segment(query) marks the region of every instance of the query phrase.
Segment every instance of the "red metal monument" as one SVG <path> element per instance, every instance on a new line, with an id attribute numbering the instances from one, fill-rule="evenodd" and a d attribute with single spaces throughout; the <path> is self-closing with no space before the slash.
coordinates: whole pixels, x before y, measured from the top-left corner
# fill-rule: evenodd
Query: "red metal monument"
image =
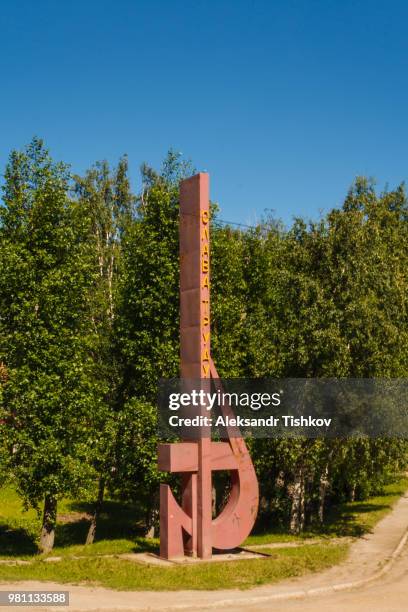
<path id="1" fill-rule="evenodd" d="M 187 441 L 171 444 L 160 444 L 158 448 L 158 464 L 160 470 L 182 474 L 182 498 L 180 507 L 169 486 L 162 483 L 160 490 L 160 555 L 165 558 L 179 557 L 187 554 L 205 559 L 211 557 L 212 549 L 227 550 L 237 547 L 249 534 L 256 519 L 259 498 L 257 477 L 247 448 L 237 429 L 227 428 L 227 440 L 219 442 L 212 441 L 209 435 L 201 434 L 196 441 Z M 210 344 L 210 250 L 209 217 L 209 176 L 205 173 L 200 173 L 180 183 L 180 330 L 181 352 L 181 378 L 187 380 L 201 380 L 201 386 L 209 387 L 211 383 L 218 389 L 221 384 L 211 357 Z M 216 470 L 229 470 L 231 475 L 231 488 L 228 501 L 218 517 L 212 519 L 212 472 Z M 221 410 L 224 416 L 231 416 L 233 410 L 227 405 L 222 405 Z"/>

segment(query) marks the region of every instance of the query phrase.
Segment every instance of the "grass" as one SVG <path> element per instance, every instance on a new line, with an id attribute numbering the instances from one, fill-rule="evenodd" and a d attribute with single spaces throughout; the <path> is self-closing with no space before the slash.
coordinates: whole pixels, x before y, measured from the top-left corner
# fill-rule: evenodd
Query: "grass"
<path id="1" fill-rule="evenodd" d="M 92 584 L 119 590 L 179 590 L 183 589 L 212 590 L 228 588 L 245 589 L 264 584 L 269 584 L 287 578 L 325 569 L 343 560 L 347 552 L 347 545 L 312 545 L 304 548 L 278 549 L 271 551 L 271 556 L 265 559 L 243 560 L 224 563 L 205 563 L 180 567 L 154 567 L 120 559 L 99 557 L 86 557 L 79 559 L 65 558 L 59 562 L 47 563 L 40 559 L 29 565 L 0 567 L 0 579 L 5 581 L 28 580 L 55 581 L 59 583 Z"/>
<path id="2" fill-rule="evenodd" d="M 83 546 L 88 529 L 89 523 L 86 517 L 92 509 L 91 505 L 69 500 L 61 500 L 58 507 L 58 522 L 56 532 L 56 546 L 52 552 L 52 556 L 84 555 L 91 556 L 156 550 L 158 546 L 158 540 L 148 540 L 140 537 L 140 526 L 137 519 L 137 510 L 130 505 L 109 500 L 105 502 L 98 524 L 97 540 L 93 546 Z M 37 555 L 37 540 L 41 523 L 40 518 L 33 509 L 24 512 L 20 498 L 14 489 L 9 485 L 0 489 L 0 558 L 16 558 L 29 559 Z"/>
<path id="3" fill-rule="evenodd" d="M 306 539 L 313 537 L 315 539 L 316 534 L 309 531 L 303 533 L 299 535 L 293 535 L 278 529 L 274 531 L 266 531 L 262 533 L 256 533 L 248 537 L 243 544 L 243 546 L 254 546 L 262 544 L 277 543 L 291 543 L 295 542 L 300 543 Z"/>
<path id="4" fill-rule="evenodd" d="M 325 524 L 308 530 L 299 535 L 288 534 L 279 529 L 249 536 L 243 545 L 252 545 L 274 543 L 301 542 L 309 538 L 359 537 L 370 532 L 373 528 L 392 508 L 397 501 L 408 489 L 408 477 L 402 477 L 384 487 L 384 492 L 380 495 L 371 497 L 364 501 L 350 502 L 344 503 L 332 508 L 325 518 Z"/>
<path id="5" fill-rule="evenodd" d="M 346 536 L 359 537 L 367 533 L 371 532 L 375 525 L 390 512 L 393 506 L 398 500 L 408 489 L 408 478 L 403 477 L 390 484 L 386 485 L 382 494 L 368 498 L 366 501 L 361 501 L 345 503 L 333 508 L 327 517 L 326 523 L 323 530 L 323 535 L 338 537 Z"/>
<path id="6" fill-rule="evenodd" d="M 0 565 L 0 580 L 24 580 L 28 579 L 49 580 L 65 583 L 98 584 L 115 589 L 156 590 L 244 588 L 273 582 L 312 571 L 319 571 L 338 563 L 345 558 L 348 544 L 332 542 L 333 538 L 345 536 L 360 536 L 370 531 L 408 488 L 408 478 L 402 478 L 385 487 L 383 494 L 364 501 L 341 504 L 330 512 L 323 527 L 310 530 L 298 537 L 276 530 L 250 536 L 243 544 L 251 546 L 281 543 L 281 548 L 262 548 L 262 553 L 271 555 L 265 559 L 232 561 L 227 563 L 212 563 L 179 567 L 154 567 L 118 558 L 119 554 L 139 552 L 158 552 L 158 540 L 148 540 L 139 536 L 140 530 L 136 517 L 136 508 L 111 501 L 106 502 L 98 527 L 96 542 L 91 546 L 83 546 L 88 526 L 86 517 L 91 508 L 87 504 L 65 500 L 58 505 L 60 521 L 57 527 L 56 546 L 50 555 L 62 558 L 57 562 L 45 562 L 45 557 L 37 554 L 36 538 L 39 532 L 40 520 L 35 511 L 24 512 L 19 497 L 11 487 L 0 488 L 0 557 L 4 559 L 22 558 L 30 561 L 29 565 Z M 312 538 L 323 538 L 319 542 L 303 547 L 285 548 L 285 543 L 300 542 Z"/>

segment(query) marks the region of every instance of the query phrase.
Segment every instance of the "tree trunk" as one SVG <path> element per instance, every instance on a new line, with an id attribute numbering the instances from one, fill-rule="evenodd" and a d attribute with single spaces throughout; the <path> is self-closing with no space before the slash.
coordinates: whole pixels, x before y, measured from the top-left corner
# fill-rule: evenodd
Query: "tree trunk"
<path id="1" fill-rule="evenodd" d="M 215 485 L 213 483 L 212 488 L 212 516 L 214 519 L 217 515 L 217 503 L 216 505 L 217 499 L 217 494 Z"/>
<path id="2" fill-rule="evenodd" d="M 290 518 L 290 532 L 294 534 L 300 533 L 304 525 L 304 489 L 303 472 L 302 468 L 298 468 L 295 473 L 294 481 L 290 489 L 290 493 L 292 500 Z"/>
<path id="3" fill-rule="evenodd" d="M 145 538 L 148 539 L 152 539 L 155 537 L 156 533 L 156 526 L 159 516 L 159 512 L 157 508 L 152 508 L 149 513 L 149 515 L 146 523 L 146 527 Z"/>
<path id="4" fill-rule="evenodd" d="M 299 533 L 303 532 L 305 524 L 305 497 L 306 499 L 305 492 L 305 480 L 302 474 L 301 481 L 300 497 L 299 504 Z"/>
<path id="5" fill-rule="evenodd" d="M 153 539 L 156 534 L 156 526 L 158 525 L 159 517 L 159 495 L 156 493 L 153 498 L 152 502 L 147 514 L 146 521 L 146 525 L 145 538 L 149 539 Z"/>
<path id="6" fill-rule="evenodd" d="M 324 517 L 324 513 L 325 499 L 329 483 L 328 476 L 328 465 L 327 463 L 323 472 L 320 476 L 319 489 L 319 494 L 318 517 L 318 521 L 323 525 Z"/>
<path id="7" fill-rule="evenodd" d="M 57 501 L 55 497 L 47 495 L 44 500 L 44 506 L 42 526 L 40 537 L 39 547 L 40 553 L 48 553 L 53 549 L 55 538 L 55 530 L 57 514 Z"/>
<path id="8" fill-rule="evenodd" d="M 89 527 L 85 544 L 88 545 L 93 543 L 95 539 L 97 523 L 102 506 L 104 498 L 105 486 L 105 479 L 102 477 L 100 477 L 98 487 L 98 495 L 90 525 Z"/>

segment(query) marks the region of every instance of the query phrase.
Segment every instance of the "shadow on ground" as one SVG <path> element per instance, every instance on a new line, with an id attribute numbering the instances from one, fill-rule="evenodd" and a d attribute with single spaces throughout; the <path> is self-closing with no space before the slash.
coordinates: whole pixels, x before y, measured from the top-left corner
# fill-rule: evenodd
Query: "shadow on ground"
<path id="1" fill-rule="evenodd" d="M 125 539 L 134 542 L 133 552 L 158 552 L 158 546 L 157 541 L 149 541 L 144 538 L 144 523 L 140 509 L 128 504 L 109 500 L 104 502 L 103 509 L 98 519 L 95 542 Z M 59 547 L 84 544 L 89 526 L 89 519 L 82 518 L 78 520 L 57 524 L 56 539 Z M 74 518 L 76 512 L 80 516 L 85 514 L 92 515 L 92 505 L 80 502 L 71 502 L 68 507 Z"/>
<path id="2" fill-rule="evenodd" d="M 146 540 L 143 536 L 143 523 L 140 512 L 132 506 L 113 501 L 106 501 L 98 520 L 95 543 L 103 541 L 128 540 L 135 544 L 131 550 L 135 552 L 158 552 L 158 540 Z M 15 521 L 11 519 L 0 519 L 0 557 L 16 557 L 31 556 L 38 553 L 37 539 L 40 528 L 40 521 Z M 74 545 L 84 545 L 89 528 L 92 505 L 85 503 L 71 502 L 57 524 L 55 541 L 58 548 L 64 548 Z"/>
<path id="3" fill-rule="evenodd" d="M 369 523 L 365 524 L 364 519 L 364 514 L 368 515 L 372 512 L 377 512 L 391 508 L 386 504 L 379 505 L 366 502 L 354 502 L 352 508 L 342 506 L 332 509 L 327 518 L 327 522 L 324 526 L 322 532 L 329 535 L 359 537 L 371 531 L 371 527 Z M 358 513 L 358 522 L 356 519 L 355 513 Z"/>
<path id="4" fill-rule="evenodd" d="M 146 540 L 143 536 L 143 510 L 131 505 L 109 500 L 104 503 L 103 510 L 98 520 L 95 542 L 122 540 L 128 540 L 127 550 L 135 552 L 158 552 L 158 540 Z M 386 498 L 383 504 L 374 504 L 367 501 L 347 503 L 332 508 L 326 517 L 325 525 L 307 528 L 301 537 L 332 536 L 345 536 L 358 537 L 371 531 L 370 514 L 380 512 L 391 507 Z M 32 556 L 38 552 L 37 539 L 40 523 L 36 521 L 18 522 L 13 519 L 0 519 L 0 555 L 6 557 Z M 92 504 L 73 502 L 66 507 L 67 514 L 62 515 L 56 529 L 56 546 L 64 548 L 74 545 L 84 545 L 89 527 L 89 520 L 92 513 Z M 287 528 L 277 525 L 275 529 L 271 529 L 269 524 L 258 525 L 253 535 L 271 534 L 288 536 Z M 381 497 L 387 497 L 386 493 Z"/>
<path id="5" fill-rule="evenodd" d="M 32 555 L 38 552 L 35 536 L 30 530 L 23 527 L 13 527 L 12 525 L 5 523 L 0 523 L 0 554 L 3 556 L 22 557 L 20 556 Z"/>

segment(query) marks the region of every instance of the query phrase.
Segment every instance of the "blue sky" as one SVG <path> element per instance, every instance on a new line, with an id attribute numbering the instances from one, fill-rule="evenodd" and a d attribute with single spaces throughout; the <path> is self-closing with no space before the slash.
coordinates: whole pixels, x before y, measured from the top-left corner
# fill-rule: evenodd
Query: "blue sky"
<path id="1" fill-rule="evenodd" d="M 380 190 L 388 183 L 391 188 L 408 177 L 407 141 L 408 133 L 408 3 L 404 1 L 177 0 L 17 0 L 3 0 L 0 9 L 0 168 L 4 167 L 10 149 L 22 147 L 34 134 L 43 137 L 56 158 L 69 162 L 76 172 L 82 172 L 98 158 L 115 162 L 122 153 L 128 152 L 134 189 L 139 187 L 139 166 L 144 160 L 157 167 L 170 147 L 182 152 L 198 169 L 211 172 L 212 198 L 221 204 L 221 218 L 253 225 L 266 208 L 289 224 L 294 214 L 316 219 L 320 212 L 340 204 L 354 176 L 361 174 L 376 177 Z"/>

